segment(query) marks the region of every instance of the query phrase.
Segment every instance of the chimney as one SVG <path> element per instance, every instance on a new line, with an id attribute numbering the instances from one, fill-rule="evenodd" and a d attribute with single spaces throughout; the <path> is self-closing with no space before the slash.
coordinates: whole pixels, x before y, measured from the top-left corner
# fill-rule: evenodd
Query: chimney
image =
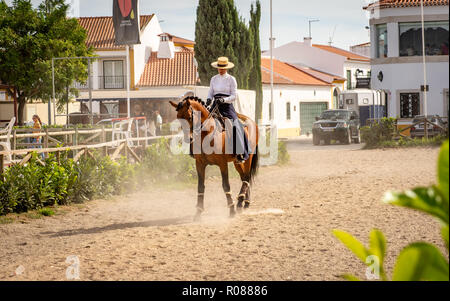
<path id="1" fill-rule="evenodd" d="M 310 37 L 304 37 L 304 43 L 305 45 L 312 46 L 312 38 Z"/>
<path id="2" fill-rule="evenodd" d="M 172 38 L 172 36 L 166 33 L 164 33 L 158 36 L 160 36 L 160 42 L 157 57 L 160 58 L 166 58 L 173 59 L 175 54 L 175 47 Z"/>

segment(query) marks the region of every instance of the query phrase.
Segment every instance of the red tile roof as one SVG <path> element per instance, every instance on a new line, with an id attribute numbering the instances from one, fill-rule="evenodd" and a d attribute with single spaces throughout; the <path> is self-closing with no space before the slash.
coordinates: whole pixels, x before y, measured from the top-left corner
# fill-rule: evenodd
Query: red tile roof
<path id="1" fill-rule="evenodd" d="M 293 64 L 293 66 L 305 72 L 330 84 L 337 80 L 340 81 L 344 81 L 347 79 L 346 78 L 317 70 L 312 68 Z"/>
<path id="2" fill-rule="evenodd" d="M 122 45 L 115 45 L 114 40 L 114 30 L 112 17 L 82 17 L 78 19 L 79 24 L 85 29 L 87 33 L 87 37 L 86 44 L 95 48 L 96 49 L 121 49 L 125 47 Z M 153 18 L 154 14 L 150 15 L 140 15 L 140 28 L 141 30 L 145 28 L 151 20 Z"/>
<path id="3" fill-rule="evenodd" d="M 169 36 L 172 40 L 174 44 L 180 44 L 184 46 L 187 46 L 194 47 L 195 43 L 196 45 L 195 41 L 190 40 L 173 35 L 169 33 L 164 33 L 159 35 L 163 35 L 164 34 Z"/>
<path id="4" fill-rule="evenodd" d="M 277 84 L 305 85 L 326 86 L 330 86 L 330 84 L 303 71 L 293 66 L 275 59 L 273 60 L 274 70 L 274 83 Z M 270 59 L 266 58 L 261 58 L 262 80 L 263 84 L 267 84 L 270 83 Z"/>
<path id="5" fill-rule="evenodd" d="M 359 55 L 355 53 L 338 48 L 331 46 L 325 45 L 321 45 L 313 44 L 312 46 L 323 50 L 337 54 L 345 57 L 350 60 L 362 61 L 369 62 L 370 58 L 363 56 Z"/>
<path id="6" fill-rule="evenodd" d="M 139 87 L 156 86 L 172 86 L 195 85 L 198 79 L 197 72 L 197 68 L 194 59 L 194 51 L 186 52 L 176 52 L 174 59 L 161 59 L 157 58 L 157 52 L 152 52 L 152 53 L 146 65 L 143 73 L 137 86 Z"/>
<path id="7" fill-rule="evenodd" d="M 421 5 L 421 0 L 381 0 L 379 1 L 371 4 L 366 7 L 364 7 L 365 9 L 370 8 L 389 8 L 410 7 L 416 7 Z M 449 0 L 423 0 L 424 6 L 442 6 L 449 5 Z"/>

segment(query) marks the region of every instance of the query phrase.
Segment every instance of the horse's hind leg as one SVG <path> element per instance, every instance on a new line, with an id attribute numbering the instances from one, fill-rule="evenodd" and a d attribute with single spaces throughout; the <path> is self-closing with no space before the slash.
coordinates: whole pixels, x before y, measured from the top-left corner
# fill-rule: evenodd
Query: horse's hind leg
<path id="1" fill-rule="evenodd" d="M 250 173 L 251 162 L 251 158 L 248 160 L 243 164 L 235 164 L 235 166 L 240 175 L 242 183 L 241 189 L 239 194 L 238 197 L 237 207 L 237 211 L 240 212 L 242 211 L 242 208 L 248 208 L 249 198 L 250 182 L 251 178 Z"/>
<path id="2" fill-rule="evenodd" d="M 249 187 L 247 191 L 245 200 L 244 201 L 244 209 L 248 209 L 250 205 L 250 196 L 251 188 Z"/>
<path id="3" fill-rule="evenodd" d="M 205 177 L 205 172 L 206 166 L 200 162 L 196 161 L 196 166 L 198 177 L 198 188 L 197 209 L 196 214 L 194 218 L 194 221 L 199 221 L 204 210 L 204 205 Z"/>
<path id="4" fill-rule="evenodd" d="M 222 178 L 222 183 L 223 189 L 226 195 L 227 201 L 227 205 L 229 209 L 229 211 L 230 217 L 234 217 L 236 212 L 235 211 L 235 205 L 233 201 L 232 196 L 231 189 L 229 181 L 228 168 L 227 162 L 224 163 L 224 164 L 220 166 Z"/>

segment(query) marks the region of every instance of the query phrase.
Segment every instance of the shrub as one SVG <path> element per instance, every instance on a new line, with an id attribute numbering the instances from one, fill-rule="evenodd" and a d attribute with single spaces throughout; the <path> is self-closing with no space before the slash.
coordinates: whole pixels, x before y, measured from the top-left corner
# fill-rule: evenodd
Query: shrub
<path id="1" fill-rule="evenodd" d="M 391 141 L 393 138 L 396 131 L 395 124 L 395 118 L 382 118 L 381 120 L 376 122 L 369 126 L 363 127 L 361 129 L 361 136 L 362 142 L 366 143 L 366 148 L 372 148 L 378 146 L 385 141 Z"/>
<path id="2" fill-rule="evenodd" d="M 278 164 L 283 165 L 287 164 L 290 160 L 290 156 L 287 150 L 287 144 L 283 141 L 279 141 L 278 144 Z"/>
<path id="3" fill-rule="evenodd" d="M 145 175 L 145 179 L 141 181 L 149 180 L 153 183 L 160 181 L 168 181 L 166 180 L 175 181 L 187 181 L 189 182 L 196 178 L 197 174 L 195 165 L 195 161 L 190 156 L 185 154 L 175 155 L 171 152 L 169 142 L 167 139 L 160 139 L 159 141 L 149 146 L 146 150 L 143 157 L 141 166 L 140 173 Z"/>
<path id="4" fill-rule="evenodd" d="M 116 162 L 109 157 L 103 157 L 97 154 L 93 157 L 83 156 L 77 163 L 68 157 L 68 152 L 61 153 L 59 161 L 53 153 L 45 161 L 45 167 L 37 160 L 37 154 L 33 154 L 30 160 L 24 166 L 16 164 L 7 169 L 0 179 L 0 215 L 15 212 L 19 213 L 55 205 L 63 205 L 73 203 L 79 203 L 97 198 L 107 198 L 113 195 L 119 195 L 133 191 L 141 185 L 159 182 L 192 182 L 197 176 L 194 160 L 187 155 L 174 155 L 170 150 L 168 140 L 164 138 L 146 149 L 141 164 L 129 164 L 124 156 Z"/>
<path id="5" fill-rule="evenodd" d="M 438 184 L 430 187 L 420 187 L 404 192 L 387 192 L 383 200 L 388 203 L 424 212 L 438 219 L 441 223 L 441 232 L 448 253 L 449 243 L 449 142 L 447 141 L 441 149 L 438 165 Z M 434 245 L 422 242 L 416 242 L 405 247 L 397 258 L 396 264 L 394 268 L 392 279 L 400 281 L 449 281 L 449 265 L 448 258 L 441 253 Z M 333 231 L 334 235 L 342 242 L 360 259 L 366 264 L 371 264 L 374 262 L 366 259 L 370 256 L 377 256 L 379 263 L 379 272 L 382 280 L 389 280 L 384 270 L 383 263 L 386 252 L 386 240 L 382 232 L 375 229 L 370 233 L 370 244 L 368 249 L 355 238 L 346 232 L 338 230 Z M 355 277 L 350 275 L 344 275 L 345 278 L 351 280 L 359 280 Z"/>

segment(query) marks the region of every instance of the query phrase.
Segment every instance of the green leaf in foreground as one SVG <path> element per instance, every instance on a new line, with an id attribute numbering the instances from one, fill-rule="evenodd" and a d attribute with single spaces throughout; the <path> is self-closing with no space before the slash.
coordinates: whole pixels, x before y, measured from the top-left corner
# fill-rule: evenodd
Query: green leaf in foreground
<path id="1" fill-rule="evenodd" d="M 449 197 L 449 141 L 445 142 L 441 149 L 439 156 L 438 165 L 438 177 L 439 187 L 443 194 L 444 198 L 447 203 L 447 207 L 448 209 Z"/>
<path id="2" fill-rule="evenodd" d="M 371 231 L 370 236 L 370 248 L 369 250 L 372 255 L 376 255 L 380 259 L 380 263 L 383 263 L 386 252 L 386 240 L 382 232 L 376 229 L 375 229 Z"/>
<path id="3" fill-rule="evenodd" d="M 359 241 L 350 234 L 344 231 L 338 230 L 333 230 L 333 234 L 349 249 L 365 264 L 366 264 L 366 258 L 370 255 L 368 251 L 360 241 Z"/>
<path id="4" fill-rule="evenodd" d="M 443 227 L 442 227 L 441 231 L 443 239 L 445 243 L 447 250 L 449 249 L 449 227 L 448 225 Z"/>
<path id="5" fill-rule="evenodd" d="M 361 281 L 360 279 L 355 276 L 347 274 L 343 275 L 342 277 L 345 279 L 349 281 Z"/>
<path id="6" fill-rule="evenodd" d="M 383 199 L 384 202 L 421 211 L 425 212 L 440 219 L 443 222 L 448 225 L 449 221 L 449 213 L 448 202 L 444 202 L 441 191 L 437 187 L 433 186 L 434 187 L 424 188 L 421 187 L 403 192 L 387 192 Z"/>
<path id="7" fill-rule="evenodd" d="M 449 264 L 437 248 L 432 245 L 425 243 L 413 243 L 403 249 L 398 258 L 394 269 L 393 278 L 394 281 L 449 281 Z"/>

